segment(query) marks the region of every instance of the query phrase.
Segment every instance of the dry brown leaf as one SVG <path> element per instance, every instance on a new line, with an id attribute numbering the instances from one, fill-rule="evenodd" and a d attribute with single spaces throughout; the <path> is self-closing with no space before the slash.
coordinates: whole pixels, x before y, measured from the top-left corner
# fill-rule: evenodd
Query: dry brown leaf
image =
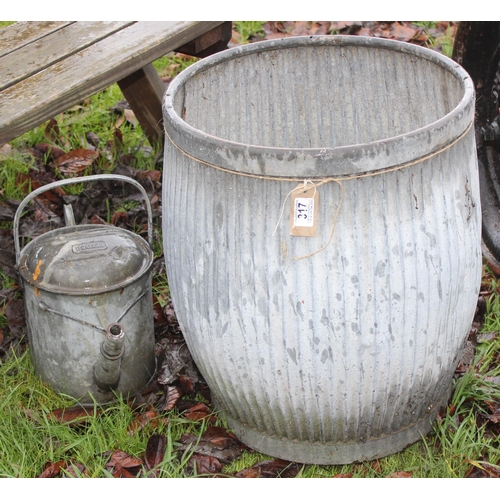
<path id="1" fill-rule="evenodd" d="M 215 423 L 217 419 L 213 414 L 212 416 L 212 411 L 203 403 L 199 403 L 186 410 L 183 415 L 186 419 L 196 421 L 205 420 L 211 423 Z"/>
<path id="2" fill-rule="evenodd" d="M 209 426 L 203 434 L 202 438 L 207 440 L 219 447 L 222 448 L 232 445 L 235 443 L 243 447 L 245 446 L 237 439 L 235 435 L 223 427 L 213 426 Z"/>
<path id="3" fill-rule="evenodd" d="M 115 450 L 112 454 L 109 460 L 106 464 L 106 467 L 113 467 L 132 468 L 137 467 L 142 465 L 143 461 L 141 459 L 132 456 L 121 450 Z"/>
<path id="4" fill-rule="evenodd" d="M 153 315 L 155 323 L 155 325 L 160 326 L 165 324 L 166 322 L 166 318 L 163 312 L 163 309 L 161 305 L 158 300 L 157 296 L 153 293 Z"/>
<path id="5" fill-rule="evenodd" d="M 160 182 L 161 181 L 161 177 L 162 175 L 160 171 L 156 170 L 148 170 L 146 171 L 138 171 L 136 175 L 136 180 L 146 179 L 146 178 L 156 182 Z"/>
<path id="6" fill-rule="evenodd" d="M 130 435 L 134 435 L 138 431 L 144 428 L 146 425 L 151 424 L 155 428 L 157 427 L 159 415 L 154 409 L 150 409 L 145 412 L 137 416 L 131 423 L 128 428 L 127 433 Z"/>
<path id="7" fill-rule="evenodd" d="M 80 477 L 88 477 L 88 474 L 86 470 L 84 465 L 79 463 L 74 463 L 76 464 L 71 464 L 66 468 L 64 468 L 68 476 L 77 478 Z"/>
<path id="8" fill-rule="evenodd" d="M 156 193 L 150 198 L 150 202 L 152 210 L 159 210 L 160 208 L 159 201 L 160 201 L 159 197 Z"/>
<path id="9" fill-rule="evenodd" d="M 412 472 L 402 471 L 397 471 L 399 472 L 394 472 L 385 477 L 388 478 L 411 478 L 413 477 L 413 473 Z"/>
<path id="10" fill-rule="evenodd" d="M 53 158 L 51 159 L 56 159 L 64 155 L 65 153 L 63 149 L 50 143 L 42 142 L 43 143 L 38 143 L 33 147 L 48 157 Z"/>
<path id="11" fill-rule="evenodd" d="M 396 39 L 402 41 L 409 41 L 416 36 L 419 30 L 408 26 L 404 26 L 397 22 L 394 22 L 392 26 L 392 36 Z"/>
<path id="12" fill-rule="evenodd" d="M 7 157 L 11 155 L 13 149 L 11 145 L 7 143 L 0 146 L 0 156 L 4 156 Z"/>
<path id="13" fill-rule="evenodd" d="M 66 461 L 62 460 L 55 463 L 49 462 L 44 466 L 43 472 L 37 477 L 42 478 L 53 478 L 57 477 L 60 472 L 61 468 L 65 468 L 66 466 Z"/>
<path id="14" fill-rule="evenodd" d="M 100 217 L 99 215 L 95 214 L 94 214 L 90 220 L 90 224 L 101 224 L 105 225 L 107 224 L 105 220 Z"/>
<path id="15" fill-rule="evenodd" d="M 195 389 L 194 382 L 188 377 L 184 375 L 180 375 L 182 376 L 179 376 L 179 382 L 183 393 L 186 394 L 190 394 L 194 393 Z"/>
<path id="16" fill-rule="evenodd" d="M 135 478 L 138 476 L 124 467 L 117 466 L 113 471 L 112 475 L 116 478 Z"/>
<path id="17" fill-rule="evenodd" d="M 166 400 L 165 405 L 163 408 L 163 411 L 168 411 L 172 410 L 175 406 L 177 402 L 183 394 L 179 387 L 173 386 L 166 386 L 165 391 Z"/>
<path id="18" fill-rule="evenodd" d="M 117 225 L 119 223 L 123 221 L 125 224 L 127 223 L 129 218 L 127 213 L 123 211 L 118 211 L 113 214 L 111 221 L 112 226 L 113 225 Z"/>
<path id="19" fill-rule="evenodd" d="M 120 115 L 115 123 L 115 130 L 118 130 L 121 126 L 124 123 L 125 119 L 123 115 Z"/>
<path id="20" fill-rule="evenodd" d="M 138 119 L 137 119 L 133 110 L 129 109 L 124 109 L 124 116 L 127 121 L 128 122 L 135 127 L 139 124 Z"/>
<path id="21" fill-rule="evenodd" d="M 54 118 L 51 118 L 47 124 L 45 128 L 45 135 L 46 139 L 53 142 L 58 140 L 60 135 L 60 131 L 57 122 Z"/>
<path id="22" fill-rule="evenodd" d="M 156 468 L 164 459 L 166 440 L 165 436 L 158 434 L 153 434 L 149 439 L 146 447 L 145 458 L 145 463 L 148 470 L 152 470 Z"/>
<path id="23" fill-rule="evenodd" d="M 89 167 L 98 156 L 99 152 L 90 149 L 78 148 L 80 149 L 75 149 L 57 158 L 56 164 L 60 171 L 65 174 L 78 173 Z"/>
<path id="24" fill-rule="evenodd" d="M 298 464 L 279 459 L 275 459 L 258 463 L 248 469 L 243 470 L 236 474 L 236 477 L 246 477 L 244 478 L 252 477 L 275 478 L 279 477 L 284 478 L 290 478 L 294 477 L 299 473 L 301 466 Z"/>
<path id="25" fill-rule="evenodd" d="M 63 423 L 76 422 L 76 421 L 80 422 L 86 418 L 94 415 L 94 410 L 90 411 L 80 406 L 73 407 L 53 410 L 49 413 L 49 417 L 55 418 L 59 422 Z M 101 414 L 101 410 L 97 410 L 97 414 Z"/>
<path id="26" fill-rule="evenodd" d="M 260 476 L 260 469 L 256 468 L 248 468 L 250 469 L 245 469 L 241 471 L 236 474 L 236 477 L 241 478 L 259 478 Z"/>
<path id="27" fill-rule="evenodd" d="M 191 457 L 189 461 L 189 465 L 194 469 L 196 469 L 197 474 L 201 475 L 212 474 L 216 474 L 222 470 L 222 465 L 216 457 L 198 454 L 194 453 Z"/>

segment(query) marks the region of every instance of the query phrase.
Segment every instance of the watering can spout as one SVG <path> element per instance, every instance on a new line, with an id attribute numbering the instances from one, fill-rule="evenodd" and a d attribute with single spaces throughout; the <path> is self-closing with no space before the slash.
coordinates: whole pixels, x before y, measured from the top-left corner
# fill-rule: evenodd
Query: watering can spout
<path id="1" fill-rule="evenodd" d="M 117 388 L 119 382 L 121 370 L 121 362 L 124 352 L 124 329 L 120 323 L 111 323 L 106 329 L 106 334 L 101 346 L 99 358 L 94 366 L 94 381 L 98 388 L 104 391 L 110 391 Z"/>

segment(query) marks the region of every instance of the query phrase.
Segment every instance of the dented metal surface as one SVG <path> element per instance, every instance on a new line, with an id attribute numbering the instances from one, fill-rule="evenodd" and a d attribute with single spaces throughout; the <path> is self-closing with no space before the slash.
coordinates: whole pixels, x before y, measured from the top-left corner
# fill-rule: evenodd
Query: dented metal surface
<path id="1" fill-rule="evenodd" d="M 19 220 L 27 203 L 41 193 L 62 185 L 78 182 L 89 182 L 97 180 L 116 180 L 133 183 L 145 197 L 151 229 L 151 209 L 147 195 L 141 185 L 128 177 L 113 175 L 97 175 L 56 182 L 34 191 L 20 203 L 14 221 L 14 229 L 17 267 L 23 286 L 30 350 L 35 372 L 56 390 L 77 399 L 83 404 L 106 403 L 116 398 L 117 394 L 127 395 L 138 391 L 148 383 L 155 371 L 154 340 L 154 324 L 152 304 L 151 266 L 153 261 L 153 254 L 149 243 L 135 233 L 111 226 L 89 224 L 70 226 L 50 231 L 36 238 L 21 249 L 19 243 Z M 114 325 L 119 324 L 120 330 L 116 335 L 112 335 Z M 120 352 L 113 352 L 118 344 Z"/>

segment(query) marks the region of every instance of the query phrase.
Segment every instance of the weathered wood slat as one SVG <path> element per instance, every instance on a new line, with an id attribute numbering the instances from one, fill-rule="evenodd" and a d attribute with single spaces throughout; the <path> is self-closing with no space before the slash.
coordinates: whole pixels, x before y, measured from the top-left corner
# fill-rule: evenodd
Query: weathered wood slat
<path id="1" fill-rule="evenodd" d="M 0 58 L 0 91 L 68 57 L 134 23 L 131 22 L 75 22 L 35 40 L 13 52 L 11 52 Z"/>
<path id="2" fill-rule="evenodd" d="M 170 22 L 138 22 L 59 62 L 0 92 L 0 145 L 12 139 L 76 104 L 85 98 L 124 78 L 156 59 L 176 49 L 222 23 L 221 21 L 174 21 Z"/>
<path id="3" fill-rule="evenodd" d="M 119 81 L 118 83 L 126 99 L 129 103 L 149 140 L 150 144 L 157 145 L 161 143 L 163 138 L 163 128 L 162 101 L 165 90 L 165 85 L 151 63 Z"/>
<path id="4" fill-rule="evenodd" d="M 22 21 L 5 27 L 0 30 L 0 56 L 7 54 L 20 48 L 62 28 L 73 23 L 72 22 L 54 21 L 47 21 L 34 23 L 32 22 Z"/>

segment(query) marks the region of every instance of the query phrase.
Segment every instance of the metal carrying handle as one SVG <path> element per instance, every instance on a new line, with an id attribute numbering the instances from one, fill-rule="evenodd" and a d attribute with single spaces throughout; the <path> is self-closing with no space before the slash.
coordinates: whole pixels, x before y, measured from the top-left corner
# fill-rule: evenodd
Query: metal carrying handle
<path id="1" fill-rule="evenodd" d="M 151 248 L 153 247 L 153 239 L 152 235 L 153 221 L 151 203 L 145 190 L 141 184 L 132 178 L 120 175 L 112 174 L 99 174 L 96 175 L 66 179 L 54 182 L 41 187 L 33 191 L 27 196 L 23 200 L 16 211 L 13 224 L 14 239 L 16 258 L 16 265 L 19 265 L 20 250 L 19 237 L 19 221 L 22 215 L 23 210 L 30 201 L 45 192 L 65 185 L 83 182 L 88 182 L 102 180 L 119 180 L 130 183 L 139 189 L 145 200 L 148 214 L 148 241 Z"/>

